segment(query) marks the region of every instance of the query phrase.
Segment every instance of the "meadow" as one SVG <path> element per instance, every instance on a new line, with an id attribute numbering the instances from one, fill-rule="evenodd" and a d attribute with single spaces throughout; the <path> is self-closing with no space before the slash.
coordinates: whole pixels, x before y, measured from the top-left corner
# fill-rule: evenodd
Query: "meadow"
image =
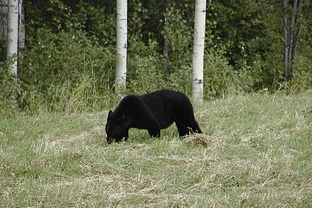
<path id="1" fill-rule="evenodd" d="M 71 113 L 42 113 L 35 115 L 18 114 L 11 118 L 0 118 L 0 207 L 92 207 L 190 207 L 312 207 L 312 91 L 307 91 L 296 95 L 281 93 L 258 93 L 234 95 L 211 101 L 206 101 L 203 105 L 195 107 L 196 117 L 205 135 L 205 143 L 200 142 L 200 135 L 186 138 L 179 138 L 175 125 L 163 131 L 160 139 L 150 139 L 146 131 L 131 129 L 128 142 L 108 145 L 104 144 L 104 126 L 108 109 L 99 112 Z"/>

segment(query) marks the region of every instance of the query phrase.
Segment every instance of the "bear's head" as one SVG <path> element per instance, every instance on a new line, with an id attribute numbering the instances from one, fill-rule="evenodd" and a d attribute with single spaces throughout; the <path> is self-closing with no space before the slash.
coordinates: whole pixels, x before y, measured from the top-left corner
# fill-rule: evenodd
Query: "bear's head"
<path id="1" fill-rule="evenodd" d="M 106 140 L 108 144 L 110 144 L 115 140 L 116 142 L 120 142 L 127 134 L 129 126 L 129 123 L 126 115 L 125 114 L 121 114 L 115 111 L 116 112 L 114 112 L 110 110 L 108 114 L 105 129 L 107 135 L 107 139 Z"/>

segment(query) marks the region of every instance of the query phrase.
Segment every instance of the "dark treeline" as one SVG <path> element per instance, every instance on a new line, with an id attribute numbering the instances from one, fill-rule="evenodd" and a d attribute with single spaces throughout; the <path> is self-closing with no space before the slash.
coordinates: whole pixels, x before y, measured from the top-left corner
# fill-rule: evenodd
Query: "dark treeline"
<path id="1" fill-rule="evenodd" d="M 96 110 L 109 106 L 112 100 L 115 64 L 116 26 L 116 2 L 99 0 L 24 0 L 24 4 L 26 39 L 24 48 L 20 49 L 23 55 L 19 63 L 19 77 L 16 84 L 11 80 L 5 57 L 5 41 L 1 40 L 0 61 L 0 79 L 2 106 L 13 106 L 9 96 L 13 89 L 20 94 L 18 104 L 21 109 L 36 111 L 40 110 L 63 111 Z M 283 63 L 284 31 L 282 5 L 283 0 L 217 0 L 212 2 L 207 12 L 205 52 L 204 93 L 205 99 L 240 91 L 248 92 L 265 89 L 271 91 L 286 88 L 293 91 L 304 90 L 312 86 L 312 27 L 311 16 L 312 6 L 310 1 L 302 1 L 297 14 L 297 20 L 300 24 L 300 31 L 291 79 L 285 84 L 284 61 Z M 128 62 L 127 91 L 134 93 L 141 93 L 163 88 L 177 89 L 189 94 L 191 87 L 191 72 L 194 12 L 194 0 L 128 0 Z M 287 8 L 290 12 L 294 1 L 287 1 Z"/>

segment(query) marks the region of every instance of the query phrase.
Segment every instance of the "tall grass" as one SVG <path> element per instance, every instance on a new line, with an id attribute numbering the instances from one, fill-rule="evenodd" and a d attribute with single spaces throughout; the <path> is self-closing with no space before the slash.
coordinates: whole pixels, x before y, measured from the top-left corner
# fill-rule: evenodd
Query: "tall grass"
<path id="1" fill-rule="evenodd" d="M 189 139 L 180 139 L 174 125 L 163 131 L 160 139 L 150 139 L 144 130 L 131 130 L 129 142 L 104 146 L 104 124 L 106 117 L 106 110 L 95 113 L 45 113 L 38 116 L 21 115 L 14 118 L 0 119 L 0 207 L 310 207 L 312 203 L 312 102 L 311 91 L 297 95 L 269 94 L 263 93 L 233 96 L 208 102 L 196 107 L 196 116 L 202 129 L 212 141 L 204 146 Z"/>

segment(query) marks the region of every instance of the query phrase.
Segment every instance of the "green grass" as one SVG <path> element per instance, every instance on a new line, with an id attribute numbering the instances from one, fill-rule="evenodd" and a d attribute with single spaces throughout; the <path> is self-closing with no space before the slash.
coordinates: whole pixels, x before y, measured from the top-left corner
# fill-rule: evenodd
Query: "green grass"
<path id="1" fill-rule="evenodd" d="M 311 91 L 296 95 L 273 94 L 275 95 L 262 94 L 239 95 L 208 102 L 196 108 L 196 116 L 203 131 L 215 140 L 207 147 L 187 143 L 185 139 L 179 139 L 174 125 L 163 131 L 161 139 L 150 139 L 147 132 L 143 130 L 131 130 L 128 142 L 104 146 L 104 125 L 107 112 L 71 114 L 51 113 L 34 116 L 21 115 L 11 119 L 0 119 L 0 207 L 312 207 L 312 100 Z"/>

